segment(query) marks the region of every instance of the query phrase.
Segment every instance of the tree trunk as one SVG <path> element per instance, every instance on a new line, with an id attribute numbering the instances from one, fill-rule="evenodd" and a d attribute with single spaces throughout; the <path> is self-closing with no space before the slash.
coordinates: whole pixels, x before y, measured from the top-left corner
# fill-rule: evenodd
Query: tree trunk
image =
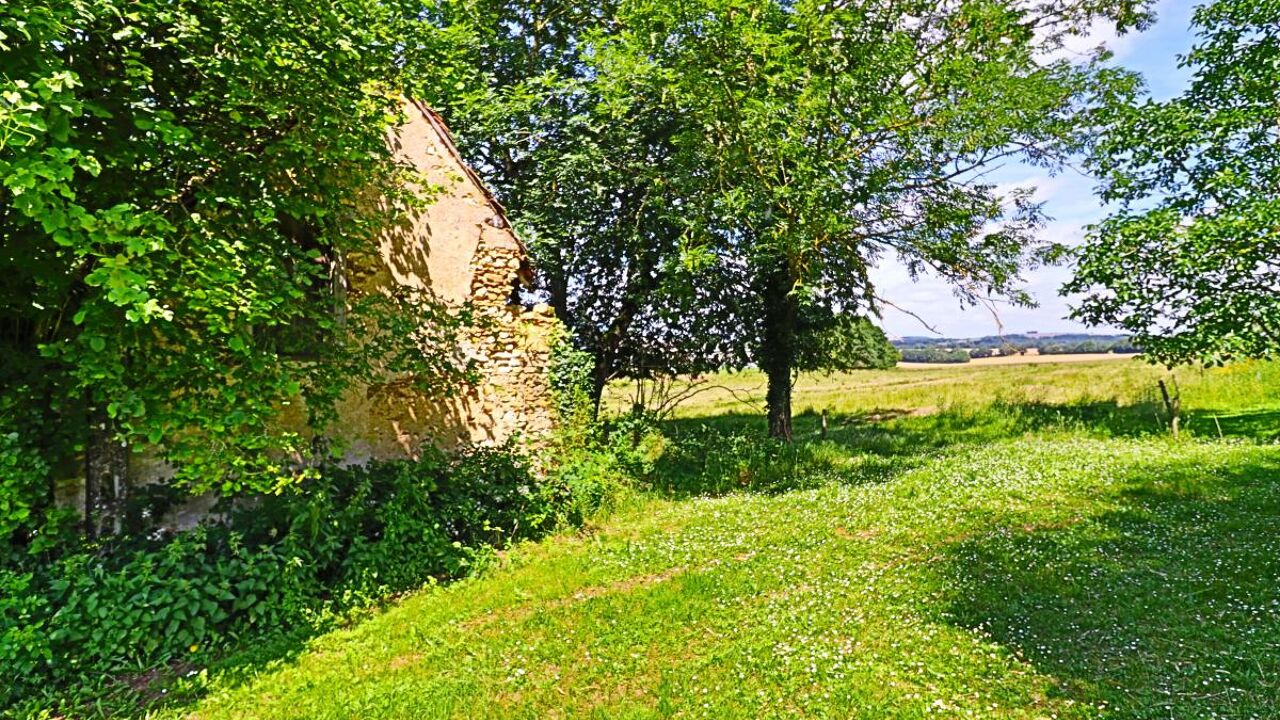
<path id="1" fill-rule="evenodd" d="M 770 437 L 791 441 L 793 437 L 791 401 L 791 371 L 788 363 L 776 362 L 767 369 L 768 387 L 766 399 L 767 404 L 768 432 Z"/>
<path id="2" fill-rule="evenodd" d="M 790 442 L 793 436 L 792 425 L 792 380 L 796 351 L 796 325 L 799 305 L 793 293 L 794 279 L 789 264 L 782 258 L 776 266 L 762 276 L 764 309 L 762 345 L 760 351 L 760 363 L 769 383 L 766 396 L 769 436 Z"/>
<path id="3" fill-rule="evenodd" d="M 88 409 L 88 432 L 85 453 L 85 496 L 84 519 L 85 535 L 91 539 L 118 533 L 125 529 L 126 523 L 125 513 L 129 492 L 128 466 L 129 454 L 128 446 L 119 440 L 115 421 L 109 417 L 104 406 L 93 404 Z"/>
<path id="4" fill-rule="evenodd" d="M 598 351 L 595 356 L 595 361 L 593 371 L 591 392 L 592 414 L 593 418 L 598 418 L 604 390 L 608 383 L 613 370 L 613 361 L 612 354 L 607 351 Z"/>

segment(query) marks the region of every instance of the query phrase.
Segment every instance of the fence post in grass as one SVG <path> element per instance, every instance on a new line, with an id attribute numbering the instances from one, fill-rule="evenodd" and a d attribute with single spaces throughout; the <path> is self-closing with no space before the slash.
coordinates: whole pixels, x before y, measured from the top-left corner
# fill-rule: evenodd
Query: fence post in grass
<path id="1" fill-rule="evenodd" d="M 825 440 L 828 435 L 828 413 L 826 408 L 821 409 L 821 438 Z"/>
<path id="2" fill-rule="evenodd" d="M 1171 396 L 1164 379 L 1159 379 L 1158 383 L 1165 407 L 1169 414 L 1169 422 L 1172 435 L 1176 438 L 1179 436 L 1180 414 L 1180 391 L 1177 387 L 1176 380 L 1173 381 L 1175 393 Z"/>

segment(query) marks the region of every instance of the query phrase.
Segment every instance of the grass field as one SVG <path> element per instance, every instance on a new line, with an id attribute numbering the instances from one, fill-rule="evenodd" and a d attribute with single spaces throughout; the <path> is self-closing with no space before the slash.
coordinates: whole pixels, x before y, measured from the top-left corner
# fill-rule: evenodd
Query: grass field
<path id="1" fill-rule="evenodd" d="M 754 373 L 721 377 L 666 425 L 648 485 L 590 528 L 514 549 L 479 577 L 405 598 L 374 617 L 296 647 L 266 647 L 173 685 L 158 717 L 225 718 L 1280 718 L 1280 386 L 1280 366 L 1259 364 L 1178 373 L 1189 430 L 1177 442 L 1168 437 L 1154 392 L 1158 370 L 1132 360 L 1099 362 L 891 370 L 802 379 L 797 388 L 797 446 L 788 449 L 761 441 L 762 420 L 750 409 L 762 390 Z M 825 408 L 831 425 L 827 438 L 818 437 L 818 414 Z"/>

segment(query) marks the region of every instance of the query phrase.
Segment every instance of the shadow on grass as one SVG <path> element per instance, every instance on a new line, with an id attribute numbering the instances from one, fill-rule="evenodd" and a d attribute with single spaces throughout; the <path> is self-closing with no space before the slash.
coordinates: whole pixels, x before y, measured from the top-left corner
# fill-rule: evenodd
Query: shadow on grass
<path id="1" fill-rule="evenodd" d="M 965 591 L 952 610 L 958 624 L 989 629 L 993 636 L 1066 682 L 1062 691 L 1084 699 L 1104 699 L 1117 707 L 1133 699 L 1122 690 L 1132 684 L 1143 699 L 1167 688 L 1182 688 L 1216 675 L 1204 666 L 1221 648 L 1248 647 L 1250 654 L 1229 668 L 1244 673 L 1250 663 L 1256 666 L 1245 687 L 1251 693 L 1270 692 L 1274 702 L 1280 681 L 1280 493 L 1245 492 L 1277 474 L 1277 466 L 1258 466 L 1219 480 L 1213 488 L 1201 488 L 1194 473 L 1170 470 L 1134 487 L 1130 497 L 1135 508 L 1090 520 L 1085 526 L 963 543 L 952 547 L 953 572 Z M 1081 431 L 1102 436 L 1133 437 L 1165 432 L 1155 406 L 1099 402 L 1062 405 L 1035 403 L 995 405 L 975 411 L 887 409 L 829 416 L 827 437 L 820 437 L 820 418 L 813 413 L 796 416 L 794 446 L 767 440 L 762 416 L 743 414 L 667 421 L 662 429 L 671 441 L 649 479 L 655 490 L 676 498 L 736 492 L 781 492 L 833 482 L 863 484 L 889 481 L 952 447 L 1001 440 L 1032 432 Z M 306 630 L 246 647 L 209 666 L 220 690 L 240 686 L 270 667 L 293 662 L 319 632 Z M 1212 414 L 1189 413 L 1187 427 L 1202 435 L 1237 437 L 1267 440 L 1280 425 L 1280 411 L 1223 415 L 1215 425 Z M 169 676 L 152 685 L 168 692 L 149 701 L 171 708 L 195 703 L 206 691 L 199 681 Z M 1213 587 L 1237 580 L 1247 587 L 1241 606 Z M 1269 634 L 1249 635 L 1240 624 L 1251 616 L 1273 624 Z M 1207 638 L 1221 645 L 1193 649 Z M 1177 666 L 1184 648 L 1187 665 Z"/>
<path id="2" fill-rule="evenodd" d="M 892 408 L 829 416 L 826 435 L 822 434 L 820 416 L 810 412 L 794 418 L 795 444 L 789 445 L 767 438 L 764 418 L 757 415 L 737 413 L 705 418 L 683 418 L 666 421 L 662 429 L 672 442 L 649 479 L 655 490 L 676 498 L 732 492 L 783 492 L 833 482 L 861 484 L 887 481 L 922 464 L 933 455 L 959 445 L 993 442 L 1034 432 L 1080 432 L 1099 437 L 1144 437 L 1168 432 L 1159 408 L 1152 404 L 1120 405 L 1113 401 L 1064 404 L 1028 403 L 994 403 L 986 408 L 932 411 Z M 1280 437 L 1280 411 L 1260 411 L 1222 415 L 1198 411 L 1188 413 L 1183 424 L 1189 434 L 1205 437 L 1226 437 L 1268 442 Z"/>
<path id="3" fill-rule="evenodd" d="M 1184 422 L 1186 428 L 1191 432 L 1200 436 L 1209 437 L 1247 438 L 1262 442 L 1275 442 L 1280 440 L 1280 409 L 1267 411 L 1254 411 L 1221 413 L 1206 411 L 1194 411 L 1187 413 Z"/>
<path id="4" fill-rule="evenodd" d="M 1280 458 L 1244 465 L 1227 474 L 1207 477 L 1202 468 L 1166 465 L 1147 472 L 1120 496 L 1115 510 L 1064 527 L 1007 529 L 951 545 L 943 566 L 956 593 L 948 617 L 960 627 L 982 631 L 1058 681 L 1058 692 L 1076 701 L 1105 705 L 1125 718 L 1280 718 Z"/>

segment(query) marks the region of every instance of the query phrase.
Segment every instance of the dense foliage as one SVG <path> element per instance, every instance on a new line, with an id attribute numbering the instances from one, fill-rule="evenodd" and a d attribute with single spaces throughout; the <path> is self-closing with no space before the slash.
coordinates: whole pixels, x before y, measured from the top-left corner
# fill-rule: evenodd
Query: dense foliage
<path id="1" fill-rule="evenodd" d="M 347 0 L 332 3 L 217 1 L 34 0 L 0 7 L 0 260 L 0 389 L 3 503 L 22 507 L 0 523 L 0 543 L 15 534 L 15 518 L 26 512 L 22 543 L 38 530 L 37 511 L 51 502 L 53 478 L 88 474 L 89 533 L 122 530 L 129 447 L 147 447 L 174 466 L 177 482 L 194 491 L 262 491 L 299 476 L 295 460 L 313 455 L 302 429 L 324 432 L 336 398 L 350 385 L 388 371 L 412 371 L 421 382 L 443 393 L 465 369 L 441 348 L 450 339 L 452 321 L 425 298 L 412 295 L 364 295 L 346 285 L 348 253 L 407 208 L 428 198 L 410 190 L 408 171 L 392 163 L 385 132 L 397 119 L 405 78 L 404 50 L 442 44 L 411 3 Z M 300 423 L 275 422 L 292 405 Z"/>
<path id="2" fill-rule="evenodd" d="M 94 546 L 67 544 L 0 569 L 0 673 L 11 679 L 0 693 L 0 707 L 70 684 L 83 684 L 85 692 L 98 693 L 110 684 L 104 678 L 178 661 L 200 661 L 248 641 L 321 628 L 346 612 L 433 580 L 458 577 L 496 548 L 545 533 L 574 510 L 565 484 L 534 477 L 522 457 L 502 450 L 479 450 L 452 460 L 427 450 L 418 461 L 376 463 L 364 468 L 331 468 L 281 493 L 243 498 L 220 515 L 223 520 L 175 535 L 115 540 Z"/>
<path id="3" fill-rule="evenodd" d="M 573 334 L 573 342 L 593 355 L 592 399 L 597 403 L 609 378 L 655 368 L 690 367 L 680 348 L 664 344 L 655 310 L 674 303 L 667 282 L 678 263 L 681 230 L 678 218 L 682 201 L 671 182 L 679 120 L 652 95 L 620 101 L 603 81 L 602 68 L 592 61 L 594 35 L 614 31 L 622 20 L 622 3 L 567 0 L 533 3 L 516 0 L 446 0 L 438 10 L 441 23 L 471 41 L 464 43 L 470 64 L 478 70 L 477 82 L 441 100 L 464 152 L 502 198 L 537 259 L 539 286 Z"/>
<path id="4" fill-rule="evenodd" d="M 791 375 L 805 366 L 856 367 L 878 359 L 818 352 L 851 348 L 812 340 L 811 332 L 854 327 L 881 305 L 867 269 L 884 256 L 898 256 L 914 274 L 932 272 L 954 282 L 960 295 L 972 301 L 991 294 L 1029 301 L 1020 288 L 1020 270 L 1052 254 L 1035 236 L 1042 216 L 1026 192 L 1004 193 L 981 178 L 992 164 L 1015 156 L 1050 165 L 1078 146 L 1076 132 L 1093 108 L 1128 90 L 1132 80 L 1091 57 L 1079 63 L 1048 59 L 1066 38 L 1105 18 L 1125 29 L 1146 22 L 1142 2 L 906 2 L 842 4 L 764 0 L 526 4 L 461 0 L 450 5 L 452 22 L 479 26 L 477 58 L 495 54 L 488 89 L 453 106 L 470 154 L 497 176 L 499 187 L 540 253 L 551 299 L 597 358 L 597 390 L 610 375 L 666 364 L 685 369 L 760 366 L 771 376 L 770 427 L 774 435 L 789 435 Z"/>
<path id="5" fill-rule="evenodd" d="M 1280 4 L 1270 0 L 1216 0 L 1197 8 L 1193 19 L 1199 41 L 1182 62 L 1193 74 L 1189 88 L 1169 101 L 1150 101 L 1118 109 L 1100 129 L 1091 164 L 1102 175 L 1101 199 L 1119 203 L 1120 209 L 1092 229 L 1090 240 L 1080 255 L 1077 275 L 1064 291 L 1088 293 L 1073 313 L 1081 321 L 1124 327 L 1152 358 L 1170 365 L 1185 362 L 1221 363 L 1236 357 L 1272 357 L 1280 352 L 1280 133 L 1277 119 L 1280 96 Z"/>
<path id="6" fill-rule="evenodd" d="M 592 355 L 576 346 L 570 337 L 560 336 L 552 343 L 547 375 L 548 386 L 552 394 L 559 422 L 568 433 L 591 422 L 594 415 L 594 403 L 592 395 L 595 379 L 595 364 Z"/>
<path id="7" fill-rule="evenodd" d="M 177 661 L 200 660 L 266 635 L 295 632 L 431 579 L 458 576 L 491 548 L 543 533 L 572 511 L 563 483 L 533 476 L 526 461 L 507 452 L 479 451 L 451 460 L 425 449 L 421 460 L 341 470 L 329 461 L 340 448 L 325 438 L 337 399 L 359 383 L 406 375 L 435 397 L 449 394 L 469 369 L 450 349 L 461 318 L 412 292 L 371 294 L 348 282 L 360 253 L 387 224 L 431 199 L 432 189 L 394 161 L 386 139 L 408 92 L 422 98 L 458 87 L 449 52 L 456 41 L 427 20 L 418 2 L 347 0 L 316 5 L 301 2 L 37 0 L 0 6 L 0 360 L 0 678 L 0 705 L 73 686 L 92 696 L 121 676 Z M 179 534 L 154 529 L 169 510 L 206 491 L 222 499 L 209 523 Z M 86 478 L 86 514 L 57 506 L 58 481 Z M 163 482 L 130 488 L 130 464 L 140 457 L 167 463 Z"/>

